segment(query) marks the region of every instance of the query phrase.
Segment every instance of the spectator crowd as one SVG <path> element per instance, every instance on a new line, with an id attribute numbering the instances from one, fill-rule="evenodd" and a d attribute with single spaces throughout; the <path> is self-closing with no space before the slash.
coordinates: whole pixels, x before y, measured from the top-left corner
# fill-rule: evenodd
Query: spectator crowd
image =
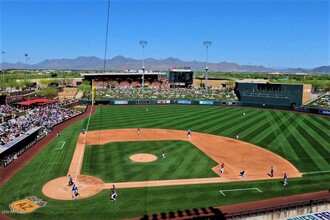
<path id="1" fill-rule="evenodd" d="M 116 87 L 112 88 L 104 87 L 98 87 L 96 90 L 96 98 L 101 99 L 111 99 L 109 100 L 118 99 L 122 99 L 133 100 L 144 99 L 153 100 L 162 99 L 160 100 L 169 99 L 177 99 L 200 100 L 212 100 L 216 101 L 227 100 L 238 100 L 237 97 L 232 89 L 222 88 L 211 88 L 207 89 L 203 88 L 173 88 L 165 87 L 151 86 L 143 89 L 132 87 Z"/>
<path id="2" fill-rule="evenodd" d="M 38 106 L 31 108 L 26 111 L 26 115 L 20 117 L 14 118 L 0 124 L 0 148 L 2 148 L 5 144 L 10 142 L 24 134 L 30 130 L 36 127 L 40 127 L 41 133 L 47 135 L 51 131 L 53 126 L 73 117 L 81 113 L 80 112 L 72 109 L 63 108 L 62 105 L 68 103 L 54 103 L 42 106 Z M 16 109 L 9 106 L 1 106 L 0 110 L 0 114 L 5 114 L 9 111 L 10 113 Z M 8 157 L 6 159 L 12 160 L 15 155 L 11 155 L 8 159 Z"/>
<path id="3" fill-rule="evenodd" d="M 11 105 L 0 105 L 0 118 L 6 117 L 12 115 L 14 113 L 20 112 L 19 111 L 19 110 L 15 108 L 10 106 Z"/>

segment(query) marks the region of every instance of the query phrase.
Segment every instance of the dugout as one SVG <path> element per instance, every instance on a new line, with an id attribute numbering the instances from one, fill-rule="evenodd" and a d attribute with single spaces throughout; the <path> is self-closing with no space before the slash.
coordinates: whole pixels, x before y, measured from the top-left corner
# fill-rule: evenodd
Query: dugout
<path id="1" fill-rule="evenodd" d="M 0 148 L 0 162 L 4 163 L 3 166 L 5 166 L 9 164 L 8 157 L 12 158 L 13 160 L 14 155 L 18 156 L 21 154 L 33 145 L 38 139 L 39 134 L 41 129 L 40 127 L 35 127 L 37 128 L 33 128 L 27 132 L 11 141 L 7 143 Z"/>
<path id="2" fill-rule="evenodd" d="M 236 82 L 235 88 L 235 92 L 239 100 L 243 106 L 262 107 L 272 108 L 287 109 L 291 109 L 295 106 L 301 106 L 305 103 L 311 100 L 311 84 L 300 84 L 302 85 L 294 84 L 282 84 L 260 83 L 246 83 Z"/>

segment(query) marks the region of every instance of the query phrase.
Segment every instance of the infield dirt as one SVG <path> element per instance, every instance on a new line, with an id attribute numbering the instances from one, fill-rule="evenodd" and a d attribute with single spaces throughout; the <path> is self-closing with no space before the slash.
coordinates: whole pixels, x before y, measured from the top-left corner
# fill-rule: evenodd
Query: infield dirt
<path id="1" fill-rule="evenodd" d="M 116 129 L 114 130 L 109 130 L 89 131 L 84 134 L 80 134 L 68 173 L 74 176 L 74 180 L 78 186 L 80 194 L 80 199 L 89 197 L 96 194 L 104 189 L 110 189 L 114 183 L 117 188 L 127 188 L 193 184 L 201 184 L 240 181 L 258 180 L 283 177 L 283 173 L 287 173 L 290 178 L 295 177 L 302 177 L 301 173 L 289 162 L 283 158 L 267 150 L 252 144 L 237 140 L 220 136 L 194 132 L 189 140 L 187 137 L 187 132 L 178 130 L 150 129 L 142 129 L 139 136 L 136 129 Z M 156 141 L 159 140 L 182 140 L 190 142 L 219 164 L 211 169 L 220 176 L 219 177 L 211 178 L 182 179 L 178 180 L 169 180 L 128 182 L 105 183 L 99 178 L 92 176 L 81 175 L 80 173 L 85 147 L 85 145 L 102 145 L 109 142 L 142 141 Z M 69 179 L 67 176 L 52 180 L 45 184 L 42 191 L 45 195 L 53 199 L 66 200 L 72 199 L 70 188 L 67 183 Z M 225 171 L 222 175 L 219 171 L 221 162 L 225 164 Z M 275 167 L 274 177 L 269 176 L 271 165 Z M 243 178 L 239 178 L 239 172 L 244 169 L 247 175 Z"/>

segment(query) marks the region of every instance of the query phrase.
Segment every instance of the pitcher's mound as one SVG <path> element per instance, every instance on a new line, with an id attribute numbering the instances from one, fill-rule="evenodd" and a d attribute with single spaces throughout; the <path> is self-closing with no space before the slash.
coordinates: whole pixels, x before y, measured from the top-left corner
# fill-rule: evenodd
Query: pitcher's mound
<path id="1" fill-rule="evenodd" d="M 135 162 L 151 162 L 156 160 L 158 158 L 155 155 L 151 154 L 142 153 L 140 154 L 135 154 L 130 156 L 130 159 Z"/>

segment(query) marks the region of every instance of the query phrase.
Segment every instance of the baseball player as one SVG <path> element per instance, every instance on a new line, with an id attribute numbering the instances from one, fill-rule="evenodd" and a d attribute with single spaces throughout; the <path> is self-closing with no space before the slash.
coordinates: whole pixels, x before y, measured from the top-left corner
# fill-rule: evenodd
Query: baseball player
<path id="1" fill-rule="evenodd" d="M 111 201 L 116 201 L 117 195 L 115 186 L 113 184 L 113 187 L 111 189 Z"/>
<path id="2" fill-rule="evenodd" d="M 78 188 L 73 182 L 72 193 L 72 199 L 73 197 L 76 201 L 78 194 L 79 196 Z"/>
<path id="3" fill-rule="evenodd" d="M 270 172 L 270 176 L 273 177 L 274 175 L 274 166 L 271 166 Z"/>
<path id="4" fill-rule="evenodd" d="M 220 173 L 224 173 L 224 163 L 222 163 L 221 166 Z"/>
<path id="5" fill-rule="evenodd" d="M 163 149 L 162 155 L 162 159 L 166 159 L 165 151 Z"/>
<path id="6" fill-rule="evenodd" d="M 284 178 L 283 183 L 284 181 L 283 185 L 285 186 L 289 183 L 287 183 L 287 179 L 288 177 L 286 173 L 284 173 Z"/>
<path id="7" fill-rule="evenodd" d="M 238 132 L 236 135 L 236 139 L 238 140 L 240 136 Z"/>
<path id="8" fill-rule="evenodd" d="M 68 186 L 74 185 L 73 184 L 73 180 L 71 175 L 69 173 L 69 181 Z"/>
<path id="9" fill-rule="evenodd" d="M 140 135 L 140 129 L 139 127 L 137 131 L 138 135 Z"/>
<path id="10" fill-rule="evenodd" d="M 246 170 L 242 170 L 240 173 L 240 177 L 243 178 L 241 177 L 245 177 L 246 172 L 244 171 Z"/>
<path id="11" fill-rule="evenodd" d="M 189 140 L 191 136 L 191 132 L 190 129 L 188 129 L 187 133 L 187 137 Z"/>

